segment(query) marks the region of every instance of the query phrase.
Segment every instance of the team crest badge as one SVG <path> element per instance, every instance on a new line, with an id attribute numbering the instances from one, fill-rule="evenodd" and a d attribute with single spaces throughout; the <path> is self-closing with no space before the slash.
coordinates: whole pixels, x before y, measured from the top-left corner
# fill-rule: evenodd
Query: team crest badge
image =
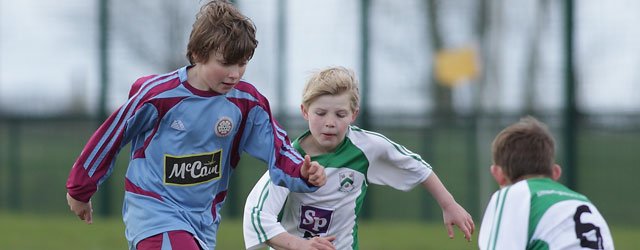
<path id="1" fill-rule="evenodd" d="M 216 123 L 215 128 L 215 132 L 217 136 L 221 137 L 225 137 L 230 134 L 233 129 L 233 123 L 230 118 L 226 117 L 221 117 Z"/>
<path id="2" fill-rule="evenodd" d="M 345 171 L 340 173 L 339 174 L 339 180 L 340 186 L 339 191 L 344 192 L 350 192 L 355 189 L 354 182 L 354 172 L 352 171 Z"/>

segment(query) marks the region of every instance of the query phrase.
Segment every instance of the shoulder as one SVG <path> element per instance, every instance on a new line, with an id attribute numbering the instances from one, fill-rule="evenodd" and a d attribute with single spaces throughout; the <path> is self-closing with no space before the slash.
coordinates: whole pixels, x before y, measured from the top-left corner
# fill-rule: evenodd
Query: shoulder
<path id="1" fill-rule="evenodd" d="M 513 184 L 503 187 L 498 190 L 493 194 L 492 199 L 500 200 L 503 202 L 506 200 L 512 201 L 508 203 L 511 203 L 517 201 L 526 201 L 527 205 L 531 199 L 531 192 L 527 180 L 523 180 Z M 515 202 L 518 203 L 520 202 Z"/>
<path id="2" fill-rule="evenodd" d="M 182 83 L 177 72 L 176 71 L 164 74 L 155 74 L 139 77 L 132 85 L 129 92 L 129 98 L 139 98 L 148 99 L 161 93 L 169 90 L 174 89 Z"/>
<path id="3" fill-rule="evenodd" d="M 524 196 L 531 197 L 532 193 L 533 193 L 531 183 L 530 184 L 531 179 L 526 179 L 513 184 L 510 188 L 513 193 Z"/>
<path id="4" fill-rule="evenodd" d="M 536 199 L 566 200 L 574 200 L 587 201 L 588 203 L 588 198 L 585 196 L 572 190 L 561 184 L 548 178 L 534 178 L 526 180 L 526 184 L 530 191 L 532 196 Z"/>
<path id="5" fill-rule="evenodd" d="M 272 119 L 270 104 L 267 98 L 259 92 L 257 88 L 252 84 L 245 81 L 241 81 L 236 84 L 232 90 L 225 95 L 228 102 L 236 106 L 238 110 L 245 115 L 246 119 Z M 258 124 L 267 125 L 267 123 L 255 123 Z"/>
<path id="6" fill-rule="evenodd" d="M 387 154 L 392 154 L 399 153 L 403 155 L 415 155 L 414 153 L 404 147 L 403 145 L 399 144 L 380 133 L 363 129 L 356 126 L 350 126 L 349 134 L 348 132 L 347 137 L 351 142 L 352 144 L 369 154 L 374 154 L 378 153 Z"/>
<path id="7" fill-rule="evenodd" d="M 259 92 L 255 86 L 251 83 L 247 81 L 242 80 L 238 82 L 238 83 L 235 87 L 236 89 L 247 92 Z"/>
<path id="8" fill-rule="evenodd" d="M 230 92 L 225 95 L 230 99 L 235 99 L 233 102 L 244 103 L 252 106 L 256 105 L 266 107 L 269 103 L 266 97 L 252 84 L 248 82 L 244 81 L 240 81 L 234 88 L 234 90 Z"/>
<path id="9" fill-rule="evenodd" d="M 252 84 L 248 82 L 244 81 L 241 81 L 234 87 L 237 92 L 241 92 L 241 93 L 249 95 L 257 99 L 258 98 L 262 95 L 258 89 Z"/>
<path id="10" fill-rule="evenodd" d="M 377 144 L 390 144 L 395 143 L 389 139 L 384 135 L 380 133 L 363 129 L 353 125 L 351 125 L 348 132 L 347 137 L 353 142 L 357 144 L 368 144 L 372 143 Z"/>
<path id="11" fill-rule="evenodd" d="M 133 83 L 129 92 L 129 97 L 131 97 L 135 95 L 142 87 L 143 84 L 149 80 L 157 76 L 158 75 L 147 75 L 149 76 L 144 76 L 139 78 Z"/>

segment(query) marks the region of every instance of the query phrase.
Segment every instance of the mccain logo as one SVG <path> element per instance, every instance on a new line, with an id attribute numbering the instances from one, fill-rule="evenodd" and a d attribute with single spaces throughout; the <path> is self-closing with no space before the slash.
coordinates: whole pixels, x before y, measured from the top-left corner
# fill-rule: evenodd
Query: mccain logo
<path id="1" fill-rule="evenodd" d="M 221 160 L 222 150 L 214 152 L 201 154 L 182 156 L 165 155 L 164 164 L 164 180 L 165 184 L 182 185 L 192 185 L 202 183 L 221 177 Z"/>

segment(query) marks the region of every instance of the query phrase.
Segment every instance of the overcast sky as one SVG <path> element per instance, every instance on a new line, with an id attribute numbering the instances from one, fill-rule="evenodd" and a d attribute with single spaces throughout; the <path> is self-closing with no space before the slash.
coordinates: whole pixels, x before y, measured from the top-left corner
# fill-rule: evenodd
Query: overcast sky
<path id="1" fill-rule="evenodd" d="M 96 1 L 76 0 L 0 0 L 0 109 L 38 113 L 62 113 L 80 97 L 88 110 L 95 110 L 98 89 L 97 12 Z M 360 0 L 326 0 L 290 1 L 285 10 L 287 14 L 287 52 L 284 58 L 286 89 L 283 100 L 278 100 L 277 83 L 277 0 L 240 0 L 240 7 L 257 25 L 260 44 L 244 78 L 253 83 L 269 98 L 274 107 L 281 105 L 289 110 L 298 110 L 303 83 L 310 72 L 326 66 L 339 65 L 351 67 L 360 75 Z M 628 0 L 576 0 L 576 62 L 580 63 L 578 70 L 578 100 L 582 110 L 598 112 L 640 111 L 640 76 L 636 68 L 640 59 L 640 31 L 634 24 L 640 23 L 640 1 Z M 427 94 L 433 60 L 422 0 L 372 0 L 371 65 L 371 104 L 374 112 L 400 111 L 419 114 L 433 105 Z M 523 76 L 521 63 L 529 45 L 534 13 L 530 10 L 534 0 L 510 1 L 514 7 L 504 8 L 500 18 L 503 24 L 491 32 L 498 32 L 490 46 L 503 52 L 489 65 L 482 65 L 483 69 L 500 66 L 504 71 L 489 78 L 497 85 L 485 98 L 496 100 L 488 108 L 508 111 L 522 107 Z M 549 21 L 541 27 L 541 70 L 546 73 L 535 80 L 538 103 L 548 109 L 558 109 L 562 104 L 563 91 L 561 34 L 562 10 L 555 8 L 544 12 Z M 112 43 L 109 106 L 112 110 L 124 102 L 129 87 L 136 78 L 144 75 L 164 72 L 138 58 L 126 46 L 126 37 L 115 35 Z M 443 26 L 447 43 L 453 46 L 478 46 L 473 37 L 469 17 L 473 12 L 468 0 L 447 1 L 451 6 Z M 477 90 L 472 82 L 455 90 L 458 102 L 467 105 L 473 92 Z M 189 7 L 182 10 L 191 18 L 187 23 L 191 23 L 200 1 L 184 1 Z M 112 4 L 123 4 L 125 0 L 112 0 Z"/>

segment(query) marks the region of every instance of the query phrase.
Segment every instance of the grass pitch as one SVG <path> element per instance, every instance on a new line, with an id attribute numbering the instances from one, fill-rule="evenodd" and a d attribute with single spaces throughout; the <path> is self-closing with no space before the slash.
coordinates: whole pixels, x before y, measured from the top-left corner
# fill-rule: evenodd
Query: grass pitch
<path id="1" fill-rule="evenodd" d="M 97 250 L 116 250 L 127 249 L 127 245 L 124 235 L 124 226 L 120 218 L 94 218 L 93 225 L 87 225 L 71 214 L 67 216 L 51 216 L 27 214 L 9 214 L 5 212 L 0 212 L 0 248 L 22 250 L 34 249 Z M 452 250 L 477 249 L 477 229 L 471 242 L 466 242 L 458 230 L 454 239 L 449 239 L 445 229 L 442 225 L 417 222 L 366 221 L 360 224 L 360 248 L 364 250 L 403 249 L 425 249 Z M 222 222 L 219 232 L 217 249 L 224 250 L 244 249 L 241 224 L 240 220 L 229 219 Z M 640 228 L 622 228 L 609 225 L 612 229 L 616 248 L 621 249 L 632 249 L 636 247 L 634 239 L 640 232 Z"/>

